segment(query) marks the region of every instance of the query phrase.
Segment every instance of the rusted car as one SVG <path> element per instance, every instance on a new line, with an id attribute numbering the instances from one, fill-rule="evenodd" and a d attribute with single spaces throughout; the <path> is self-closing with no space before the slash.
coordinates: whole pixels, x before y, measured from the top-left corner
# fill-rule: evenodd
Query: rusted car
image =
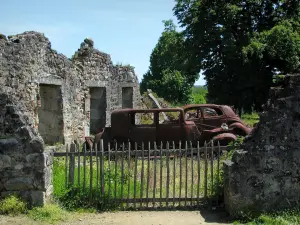
<path id="1" fill-rule="evenodd" d="M 226 105 L 204 104 L 190 104 L 192 105 L 187 105 L 183 107 L 184 112 L 186 121 L 193 121 L 198 128 L 200 132 L 206 130 L 218 131 L 218 130 L 226 128 L 228 133 L 230 133 L 241 136 L 245 136 L 249 134 L 252 129 L 246 126 L 246 125 L 235 113 L 231 107 Z"/>
<path id="2" fill-rule="evenodd" d="M 111 126 L 103 128 L 101 132 L 96 135 L 94 140 L 90 140 L 87 136 L 86 140 L 90 148 L 103 138 L 104 146 L 108 146 L 109 142 L 113 147 L 117 143 L 121 144 L 130 142 L 133 148 L 135 143 L 141 145 L 143 141 L 145 145 L 145 150 L 148 146 L 148 142 L 153 143 L 155 142 L 159 144 L 168 142 L 172 144 L 173 142 L 178 144 L 180 140 L 183 144 L 187 141 L 190 145 L 191 142 L 196 147 L 198 140 L 200 145 L 203 145 L 205 141 L 209 141 L 213 139 L 216 141 L 222 141 L 226 140 L 229 141 L 236 140 L 236 136 L 225 129 L 211 130 L 212 129 L 204 130 L 205 129 L 199 130 L 194 121 L 189 121 L 184 118 L 184 110 L 181 108 L 165 108 L 161 109 L 149 109 L 145 110 L 137 109 L 121 109 L 113 111 L 111 115 Z M 168 114 L 168 119 L 164 116 L 164 114 Z"/>

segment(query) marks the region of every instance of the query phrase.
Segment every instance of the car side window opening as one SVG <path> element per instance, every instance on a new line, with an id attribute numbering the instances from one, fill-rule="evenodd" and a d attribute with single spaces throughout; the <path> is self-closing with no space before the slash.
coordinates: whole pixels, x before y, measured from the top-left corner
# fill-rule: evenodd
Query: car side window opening
<path id="1" fill-rule="evenodd" d="M 180 112 L 164 112 L 167 117 L 167 120 L 165 120 L 165 118 L 163 114 L 163 112 L 159 112 L 159 124 L 180 124 L 180 114 L 181 116 Z"/>
<path id="2" fill-rule="evenodd" d="M 136 113 L 131 114 L 131 124 L 136 126 L 145 125 L 153 125 L 154 123 L 154 114 L 153 112 L 149 112 L 141 113 L 138 112 Z"/>
<path id="3" fill-rule="evenodd" d="M 185 118 L 186 120 L 193 119 L 197 119 L 201 118 L 201 111 L 198 109 L 192 109 L 188 110 L 185 114 Z"/>
<path id="4" fill-rule="evenodd" d="M 203 113 L 205 118 L 214 117 L 218 117 L 223 115 L 223 114 L 222 110 L 218 109 L 219 108 L 215 108 L 205 107 L 207 108 L 203 108 Z"/>

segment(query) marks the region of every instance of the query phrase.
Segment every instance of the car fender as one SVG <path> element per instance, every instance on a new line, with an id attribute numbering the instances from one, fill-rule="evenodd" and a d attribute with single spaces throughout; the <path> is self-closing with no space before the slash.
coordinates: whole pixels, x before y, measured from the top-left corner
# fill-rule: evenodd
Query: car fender
<path id="1" fill-rule="evenodd" d="M 235 135 L 231 133 L 221 133 L 223 134 L 219 134 L 213 137 L 212 140 L 214 142 L 222 141 L 226 140 L 233 141 L 237 140 L 237 139 L 236 135 Z"/>
<path id="2" fill-rule="evenodd" d="M 241 123 L 237 122 L 234 123 L 229 126 L 229 129 L 232 129 L 237 128 L 245 132 L 247 136 L 251 131 L 252 129 L 247 127 Z"/>

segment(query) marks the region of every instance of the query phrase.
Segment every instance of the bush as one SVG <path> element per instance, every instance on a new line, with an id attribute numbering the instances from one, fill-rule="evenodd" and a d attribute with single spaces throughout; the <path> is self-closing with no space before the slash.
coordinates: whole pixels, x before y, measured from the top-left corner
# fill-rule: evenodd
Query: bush
<path id="1" fill-rule="evenodd" d="M 11 195 L 0 201 L 0 214 L 11 215 L 15 216 L 16 215 L 23 214 L 27 212 L 27 206 L 25 202 L 17 197 L 13 195 Z"/>
<path id="2" fill-rule="evenodd" d="M 42 221 L 49 223 L 54 223 L 60 221 L 66 220 L 67 218 L 67 212 L 59 207 L 58 205 L 52 204 L 48 204 L 50 205 L 46 205 L 43 207 L 36 207 L 29 211 L 28 215 L 31 219 L 35 220 Z"/>

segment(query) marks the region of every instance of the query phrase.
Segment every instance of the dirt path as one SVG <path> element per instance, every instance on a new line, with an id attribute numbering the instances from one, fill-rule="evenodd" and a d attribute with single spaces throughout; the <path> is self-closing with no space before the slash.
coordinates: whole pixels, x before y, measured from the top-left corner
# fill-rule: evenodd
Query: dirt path
<path id="1" fill-rule="evenodd" d="M 129 211 L 131 212 L 117 212 L 113 213 L 83 214 L 77 215 L 72 218 L 71 217 L 69 221 L 58 224 L 65 225 L 73 224 L 84 225 L 92 224 L 103 225 L 169 225 L 196 225 L 200 224 L 221 225 L 230 224 L 232 223 L 226 222 L 227 218 L 223 213 L 202 212 L 196 211 L 139 211 L 135 212 Z M 14 217 L 0 216 L 0 224 L 24 225 L 27 224 L 46 224 L 44 223 L 36 222 L 29 219 L 25 217 Z"/>

